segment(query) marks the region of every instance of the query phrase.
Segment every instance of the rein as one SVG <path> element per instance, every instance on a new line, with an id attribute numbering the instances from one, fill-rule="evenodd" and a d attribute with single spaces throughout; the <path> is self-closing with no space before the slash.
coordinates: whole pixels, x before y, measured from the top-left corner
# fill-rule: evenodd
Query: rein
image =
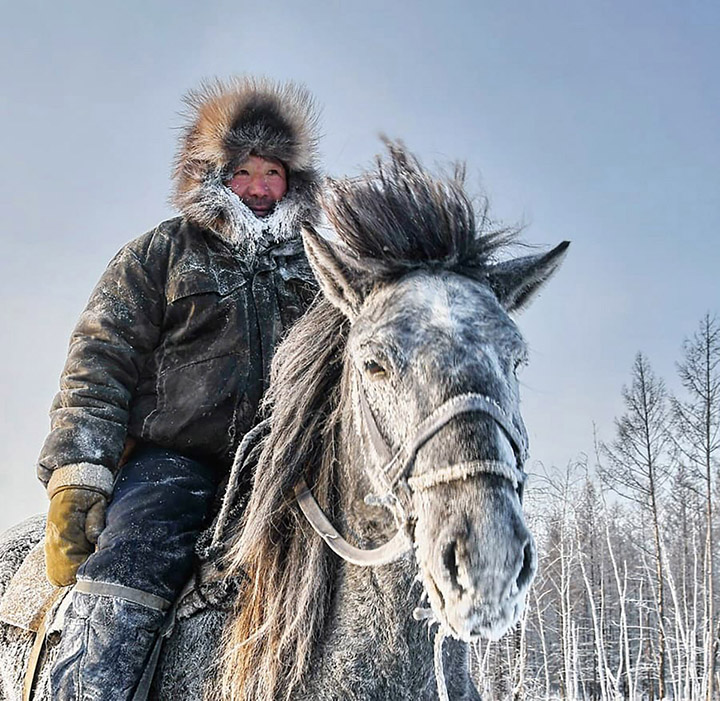
<path id="1" fill-rule="evenodd" d="M 351 545 L 338 533 L 313 496 L 305 480 L 301 478 L 295 486 L 295 496 L 304 515 L 312 527 L 335 553 L 348 562 L 362 566 L 376 566 L 386 564 L 399 558 L 413 547 L 408 532 L 408 524 L 412 517 L 411 492 L 427 490 L 439 485 L 482 474 L 494 474 L 511 481 L 522 500 L 522 489 L 527 476 L 523 469 L 527 454 L 527 439 L 500 405 L 489 397 L 475 393 L 456 395 L 439 406 L 418 425 L 414 437 L 394 453 L 382 435 L 368 402 L 362 385 L 358 380 L 355 385 L 358 394 L 360 417 L 380 467 L 373 463 L 366 468 L 370 478 L 380 491 L 380 496 L 368 495 L 364 500 L 369 504 L 386 505 L 392 509 L 399 529 L 392 539 L 378 548 L 364 549 Z M 516 459 L 515 464 L 496 460 L 477 460 L 456 464 L 418 476 L 409 476 L 419 450 L 436 434 L 455 417 L 467 413 L 481 413 L 493 419 L 511 443 Z"/>

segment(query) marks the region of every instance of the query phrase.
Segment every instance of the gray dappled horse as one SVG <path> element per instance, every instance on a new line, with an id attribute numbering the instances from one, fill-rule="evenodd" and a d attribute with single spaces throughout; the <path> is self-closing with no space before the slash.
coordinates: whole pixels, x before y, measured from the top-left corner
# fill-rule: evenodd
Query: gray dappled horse
<path id="1" fill-rule="evenodd" d="M 522 307 L 557 268 L 568 244 L 546 253 L 497 263 L 512 234 L 491 230 L 484 211 L 476 214 L 463 189 L 461 175 L 433 179 L 401 146 L 389 145 L 389 157 L 363 178 L 330 182 L 323 202 L 332 231 L 324 237 L 309 229 L 304 234 L 307 253 L 324 294 L 278 348 L 267 403 L 271 426 L 259 452 L 250 501 L 234 520 L 232 541 L 222 560 L 234 600 L 228 608 L 191 593 L 192 605 L 180 604 L 175 625 L 163 647 L 151 697 L 163 699 L 285 699 L 356 700 L 479 699 L 468 670 L 468 641 L 499 637 L 518 620 L 536 567 L 535 545 L 522 517 L 521 500 L 527 444 L 520 412 L 516 368 L 526 360 L 526 346 L 509 314 Z M 0 698 L 20 698 L 24 662 L 32 644 L 32 634 L 3 624 L 0 630 Z M 42 520 L 34 519 L 11 530 L 0 544 L 0 591 L 4 591 L 26 552 L 42 537 Z M 47 660 L 37 682 L 38 698 L 47 698 Z M 52 643 L 43 655 L 52 659 Z"/>

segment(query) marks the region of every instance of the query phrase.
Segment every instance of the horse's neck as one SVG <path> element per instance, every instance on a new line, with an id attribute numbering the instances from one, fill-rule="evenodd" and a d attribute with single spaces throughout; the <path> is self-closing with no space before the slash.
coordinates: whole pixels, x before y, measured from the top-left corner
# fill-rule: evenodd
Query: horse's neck
<path id="1" fill-rule="evenodd" d="M 327 617 L 327 623 L 305 699 L 323 698 L 332 699 L 348 698 L 361 699 L 393 698 L 399 701 L 425 699 L 425 688 L 432 688 L 432 641 L 425 625 L 413 619 L 413 610 L 420 602 L 423 587 L 416 581 L 416 566 L 413 553 L 409 553 L 396 561 L 380 567 L 360 567 L 341 561 L 335 561 L 336 574 L 331 611 Z M 348 441 L 341 440 L 337 456 L 340 468 L 337 490 L 339 499 L 335 517 L 339 530 L 346 539 L 358 547 L 368 548 L 379 546 L 395 534 L 395 527 L 392 516 L 386 509 L 366 506 L 364 496 L 372 490 L 365 476 L 362 451 L 356 445 L 355 437 L 351 433 Z"/>

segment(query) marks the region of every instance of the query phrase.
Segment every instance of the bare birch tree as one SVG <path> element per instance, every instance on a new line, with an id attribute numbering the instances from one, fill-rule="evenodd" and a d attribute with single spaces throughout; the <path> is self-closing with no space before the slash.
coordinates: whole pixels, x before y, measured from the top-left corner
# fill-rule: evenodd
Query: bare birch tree
<path id="1" fill-rule="evenodd" d="M 665 697 L 665 668 L 666 654 L 663 618 L 665 614 L 664 587 L 664 570 L 660 521 L 662 487 L 670 474 L 666 460 L 669 435 L 668 431 L 669 423 L 668 397 L 663 381 L 654 374 L 646 357 L 639 352 L 634 361 L 630 386 L 623 387 L 622 394 L 625 410 L 623 416 L 615 421 L 616 437 L 610 444 L 602 444 L 601 448 L 607 462 L 598 466 L 598 472 L 602 480 L 615 492 L 639 505 L 649 518 L 654 546 L 655 593 L 656 597 L 655 607 L 658 619 L 653 644 L 655 651 L 658 694 L 661 699 Z"/>
<path id="2" fill-rule="evenodd" d="M 705 600 L 704 643 L 705 701 L 712 701 L 720 624 L 716 620 L 714 579 L 716 554 L 714 537 L 713 488 L 713 470 L 720 447 L 720 324 L 707 313 L 692 338 L 686 340 L 683 345 L 684 358 L 677 366 L 680 379 L 687 394 L 685 402 L 674 398 L 672 403 L 678 438 L 677 447 L 698 472 L 704 484 L 705 510 L 705 540 L 703 569 L 706 596 Z"/>

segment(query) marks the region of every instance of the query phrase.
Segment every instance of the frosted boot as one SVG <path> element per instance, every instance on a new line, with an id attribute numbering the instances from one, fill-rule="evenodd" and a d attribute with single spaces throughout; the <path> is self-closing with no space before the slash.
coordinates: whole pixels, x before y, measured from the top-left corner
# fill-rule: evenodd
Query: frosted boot
<path id="1" fill-rule="evenodd" d="M 50 681 L 53 701 L 128 701 L 132 698 L 165 617 L 164 612 L 116 597 L 82 593 L 75 591 L 73 595 L 73 602 L 66 615 L 57 657 L 51 673 Z"/>

